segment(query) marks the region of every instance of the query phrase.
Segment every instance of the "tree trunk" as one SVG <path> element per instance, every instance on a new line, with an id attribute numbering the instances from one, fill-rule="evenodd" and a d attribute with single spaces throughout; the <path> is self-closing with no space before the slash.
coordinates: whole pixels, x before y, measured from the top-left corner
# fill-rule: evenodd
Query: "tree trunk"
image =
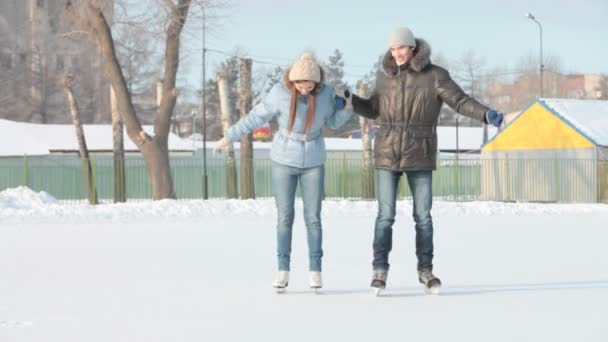
<path id="1" fill-rule="evenodd" d="M 372 156 L 371 140 L 369 132 L 370 123 L 368 119 L 361 116 L 359 118 L 359 122 L 361 130 L 363 160 L 362 181 L 362 198 L 371 199 L 375 197 L 374 190 L 374 172 Z M 361 82 L 359 86 L 359 96 L 363 97 L 367 97 L 368 88 L 366 83 Z"/>
<path id="2" fill-rule="evenodd" d="M 220 99 L 221 115 L 221 122 L 223 130 L 223 135 L 226 136 L 231 123 L 232 111 L 230 106 L 228 83 L 224 75 L 218 72 L 217 77 L 218 90 Z M 226 150 L 226 192 L 227 198 L 238 198 L 237 190 L 236 169 L 234 152 L 232 144 L 229 144 Z"/>
<path id="3" fill-rule="evenodd" d="M 79 111 L 77 103 L 73 95 L 72 85 L 73 85 L 72 76 L 66 75 L 64 79 L 64 87 L 67 99 L 69 104 L 72 121 L 75 128 L 79 149 L 79 153 L 81 160 L 85 182 L 89 203 L 93 205 L 98 204 L 98 200 L 93 178 L 92 169 L 83 129 L 79 117 Z"/>
<path id="4" fill-rule="evenodd" d="M 240 154 L 241 197 L 243 199 L 251 199 L 255 198 L 253 162 L 253 157 L 252 134 L 248 134 L 241 139 Z M 240 59 L 240 117 L 242 118 L 246 116 L 252 108 L 251 75 L 252 59 Z"/>
<path id="5" fill-rule="evenodd" d="M 66 5 L 66 11 L 80 20 L 88 20 L 88 28 L 96 38 L 103 57 L 106 74 L 116 93 L 116 97 L 121 115 L 129 136 L 140 150 L 146 163 L 152 189 L 153 199 L 176 198 L 170 168 L 168 150 L 168 137 L 170 130 L 171 119 L 177 98 L 176 77 L 179 61 L 179 53 L 180 35 L 186 20 L 191 0 L 179 0 L 177 6 L 170 1 L 164 2 L 169 14 L 166 30 L 165 54 L 162 97 L 154 125 L 154 138 L 144 132 L 138 119 L 121 69 L 116 56 L 113 40 L 110 29 L 102 11 L 95 5 L 95 1 L 89 0 L 86 4 L 86 18 L 78 17 L 72 3 L 68 1 Z"/>
<path id="6" fill-rule="evenodd" d="M 114 90 L 110 85 L 111 114 L 112 118 L 113 144 L 113 160 L 114 182 L 114 203 L 126 202 L 126 185 L 125 162 L 123 134 L 123 125 L 120 113 L 116 101 L 116 95 Z"/>

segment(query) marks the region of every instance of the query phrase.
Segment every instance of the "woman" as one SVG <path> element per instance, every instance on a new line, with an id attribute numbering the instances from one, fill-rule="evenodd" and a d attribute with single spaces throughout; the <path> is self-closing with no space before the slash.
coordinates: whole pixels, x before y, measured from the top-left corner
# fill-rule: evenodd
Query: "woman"
<path id="1" fill-rule="evenodd" d="M 335 96 L 331 86 L 323 83 L 323 71 L 319 64 L 310 53 L 304 53 L 285 73 L 283 84 L 276 84 L 261 102 L 245 117 L 227 130 L 228 134 L 214 145 L 214 150 L 220 150 L 278 116 L 279 131 L 274 136 L 271 150 L 272 170 L 272 185 L 278 214 L 277 237 L 278 273 L 273 283 L 273 287 L 280 291 L 288 286 L 296 188 L 299 181 L 302 196 L 309 251 L 309 271 L 310 287 L 314 289 L 322 288 L 321 261 L 323 255 L 322 246 L 321 206 L 324 188 L 324 164 L 326 157 L 324 140 L 321 134 L 321 127 L 326 126 L 334 129 L 343 125 L 351 116 L 353 110 L 345 108 L 345 98 Z"/>

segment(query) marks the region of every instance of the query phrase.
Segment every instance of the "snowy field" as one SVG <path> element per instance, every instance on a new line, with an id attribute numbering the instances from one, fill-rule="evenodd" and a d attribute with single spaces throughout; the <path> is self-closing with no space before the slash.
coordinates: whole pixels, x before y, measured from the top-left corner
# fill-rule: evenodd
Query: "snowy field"
<path id="1" fill-rule="evenodd" d="M 287 294 L 275 295 L 270 285 L 275 273 L 275 212 L 273 200 L 241 201 L 166 201 L 95 206 L 63 205 L 47 195 L 20 188 L 0 192 L 0 341 L 114 342 L 191 341 L 504 341 L 608 341 L 608 205 L 513 204 L 486 202 L 455 203 L 436 201 L 433 209 L 436 251 L 435 272 L 445 282 L 441 296 L 426 295 L 416 280 L 411 201 L 400 201 L 386 295 L 375 298 L 369 288 L 371 272 L 371 244 L 376 207 L 373 201 L 325 201 L 323 209 L 324 239 L 324 289 L 316 296 L 307 289 L 307 250 L 300 202 L 297 207 L 292 263 L 292 277 Z"/>

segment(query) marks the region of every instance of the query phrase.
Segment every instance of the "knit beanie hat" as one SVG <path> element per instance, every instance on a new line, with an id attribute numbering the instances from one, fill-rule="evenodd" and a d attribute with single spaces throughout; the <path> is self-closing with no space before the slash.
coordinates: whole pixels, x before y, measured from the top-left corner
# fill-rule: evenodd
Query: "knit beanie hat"
<path id="1" fill-rule="evenodd" d="M 415 47 L 416 45 L 415 39 L 413 34 L 409 28 L 405 27 L 398 27 L 392 31 L 389 37 L 389 48 L 396 45 L 401 46 L 411 46 Z"/>
<path id="2" fill-rule="evenodd" d="M 289 81 L 295 81 L 308 80 L 313 81 L 319 83 L 321 79 L 320 67 L 318 63 L 310 52 L 304 52 L 297 61 L 293 64 L 289 73 Z"/>

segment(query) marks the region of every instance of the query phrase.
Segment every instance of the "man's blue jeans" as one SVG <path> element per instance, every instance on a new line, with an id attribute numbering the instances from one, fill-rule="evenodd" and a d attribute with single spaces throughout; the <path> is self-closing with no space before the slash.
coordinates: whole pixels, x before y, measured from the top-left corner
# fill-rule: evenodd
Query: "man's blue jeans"
<path id="1" fill-rule="evenodd" d="M 406 174 L 409 187 L 413 196 L 413 217 L 415 222 L 416 240 L 416 254 L 418 261 L 417 270 L 432 270 L 433 248 L 433 226 L 430 212 L 432 205 L 432 171 L 414 171 L 396 172 L 379 169 L 377 173 L 377 190 L 378 212 L 375 225 L 373 248 L 374 252 L 373 269 L 389 270 L 388 256 L 392 248 L 392 227 L 395 221 L 396 209 L 396 201 L 399 185 L 399 181 L 402 174 Z"/>
<path id="2" fill-rule="evenodd" d="M 324 187 L 324 165 L 311 168 L 300 168 L 288 166 L 273 162 L 272 171 L 272 182 L 278 217 L 277 230 L 277 244 L 278 266 L 279 270 L 290 271 L 290 260 L 294 214 L 294 205 L 297 185 L 299 181 L 302 196 L 305 225 L 306 225 L 309 254 L 309 271 L 321 271 L 321 261 L 323 254 L 322 243 L 321 209 Z"/>

